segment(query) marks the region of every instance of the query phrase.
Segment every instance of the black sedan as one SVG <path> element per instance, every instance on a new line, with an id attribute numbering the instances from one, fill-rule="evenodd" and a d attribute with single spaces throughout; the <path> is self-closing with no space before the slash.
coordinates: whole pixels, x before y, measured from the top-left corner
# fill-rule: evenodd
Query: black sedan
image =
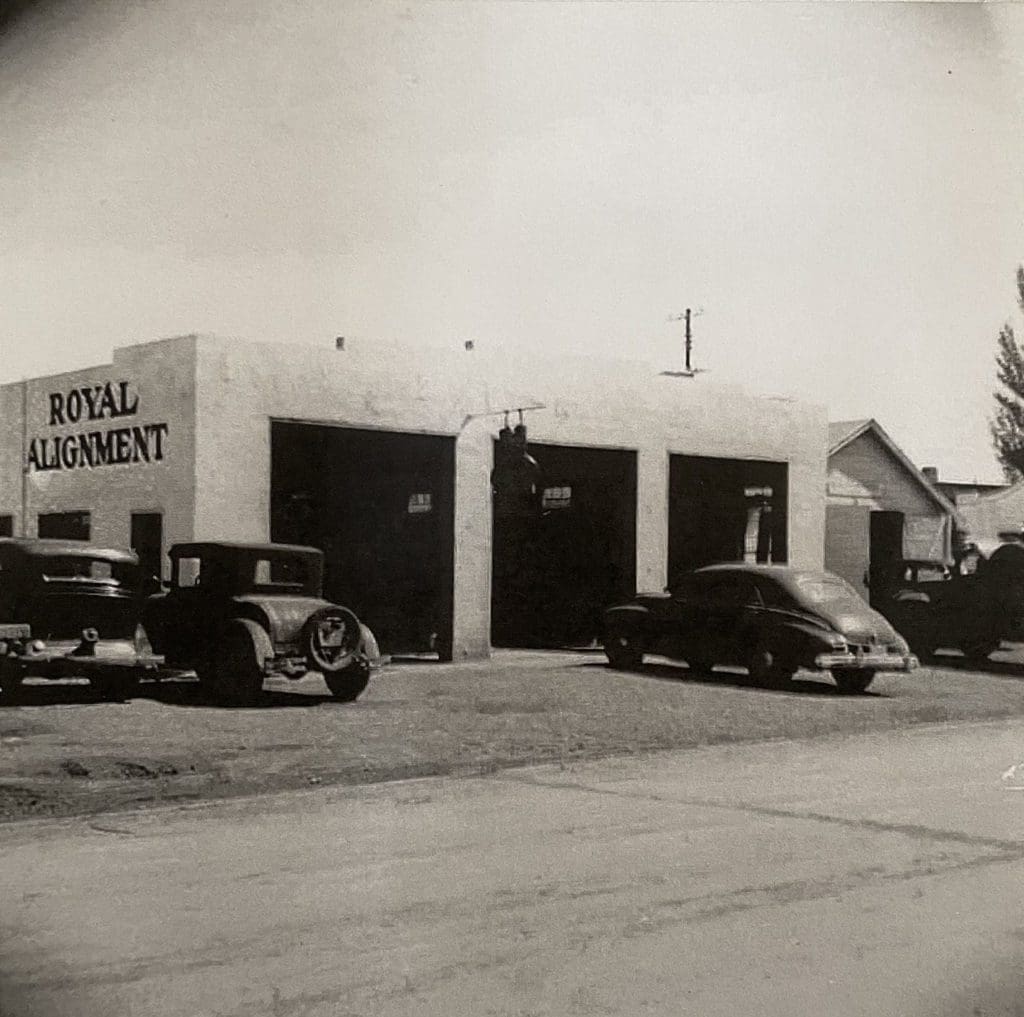
<path id="1" fill-rule="evenodd" d="M 843 580 L 833 574 L 772 565 L 732 564 L 710 566 L 685 574 L 665 593 L 639 594 L 630 602 L 608 608 L 604 614 L 604 647 L 612 667 L 627 669 L 639 667 L 646 652 L 684 659 L 693 670 L 708 670 L 715 665 L 745 666 L 754 680 L 768 684 L 787 683 L 800 668 L 830 672 L 842 692 L 865 692 L 877 671 L 911 671 L 919 664 L 905 640 Z"/>

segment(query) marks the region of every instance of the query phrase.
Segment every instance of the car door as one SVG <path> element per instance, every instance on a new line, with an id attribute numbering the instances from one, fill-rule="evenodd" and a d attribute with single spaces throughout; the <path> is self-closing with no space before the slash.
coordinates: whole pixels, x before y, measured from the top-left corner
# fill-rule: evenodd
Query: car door
<path id="1" fill-rule="evenodd" d="M 225 595 L 223 571 L 216 562 L 193 556 L 181 556 L 174 559 L 171 589 L 162 601 L 161 610 L 165 643 L 169 656 L 177 660 L 190 660 L 208 656 L 223 616 L 223 602 Z"/>
<path id="2" fill-rule="evenodd" d="M 731 572 L 695 573 L 678 606 L 679 630 L 684 658 L 719 663 L 728 663 L 735 659 L 736 630 L 742 618 L 744 595 L 744 585 L 741 578 Z"/>

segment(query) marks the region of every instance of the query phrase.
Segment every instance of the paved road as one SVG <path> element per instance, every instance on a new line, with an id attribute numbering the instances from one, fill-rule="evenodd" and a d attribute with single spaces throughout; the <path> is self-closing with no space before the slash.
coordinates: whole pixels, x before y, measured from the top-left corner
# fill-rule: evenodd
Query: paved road
<path id="1" fill-rule="evenodd" d="M 308 1017 L 644 1015 L 991 1015 L 1024 1013 L 1024 722 L 1004 722 L 815 741 L 730 746 L 576 766 L 509 771 L 485 779 L 431 780 L 284 795 L 177 810 L 17 824 L 0 829 L 1 1012 L 6 1017 L 166 1017 Z"/>

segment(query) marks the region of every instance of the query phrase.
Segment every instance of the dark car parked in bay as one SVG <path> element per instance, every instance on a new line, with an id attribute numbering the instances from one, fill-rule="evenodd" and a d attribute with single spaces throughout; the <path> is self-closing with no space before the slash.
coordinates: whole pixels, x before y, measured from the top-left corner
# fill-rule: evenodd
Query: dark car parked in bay
<path id="1" fill-rule="evenodd" d="M 684 659 L 695 671 L 706 671 L 716 664 L 745 666 L 754 680 L 768 684 L 785 683 L 801 668 L 830 672 L 841 690 L 852 693 L 866 690 L 878 671 L 910 671 L 919 663 L 904 640 L 884 617 L 871 609 L 845 581 L 829 573 L 780 566 L 737 563 L 709 566 L 683 575 L 663 593 L 639 594 L 629 602 L 611 607 L 604 614 L 604 646 L 611 665 L 629 669 L 640 665 L 646 652 Z"/>
<path id="2" fill-rule="evenodd" d="M 67 540 L 20 538 L 4 538 L 0 540 L 0 690 L 9 695 L 28 677 L 51 678 L 84 677 L 110 694 L 122 696 L 133 687 L 141 674 L 158 666 L 139 624 L 146 598 L 159 588 L 159 582 L 144 571 L 134 552 Z"/>
<path id="3" fill-rule="evenodd" d="M 311 671 L 320 672 L 333 696 L 344 701 L 355 700 L 367 686 L 371 672 L 382 663 L 375 638 L 350 610 L 323 599 L 323 554 L 315 548 L 292 545 L 210 541 L 174 545 L 170 551 L 172 571 L 169 589 L 149 602 L 142 620 L 153 647 L 169 667 L 194 669 L 201 680 L 220 698 L 249 699 L 259 692 L 266 676 L 276 673 L 295 680 Z"/>

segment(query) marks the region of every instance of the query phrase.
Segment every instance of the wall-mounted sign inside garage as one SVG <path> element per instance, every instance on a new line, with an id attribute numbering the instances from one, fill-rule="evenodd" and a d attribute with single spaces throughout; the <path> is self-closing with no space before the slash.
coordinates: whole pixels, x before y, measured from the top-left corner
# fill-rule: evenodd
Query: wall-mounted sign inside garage
<path id="1" fill-rule="evenodd" d="M 26 471 L 46 471 L 158 462 L 165 458 L 168 429 L 167 422 L 160 422 L 83 430 L 69 434 L 33 437 L 26 448 Z M 48 394 L 49 426 L 55 427 L 132 417 L 139 413 L 139 397 L 128 381 L 107 382 Z"/>

